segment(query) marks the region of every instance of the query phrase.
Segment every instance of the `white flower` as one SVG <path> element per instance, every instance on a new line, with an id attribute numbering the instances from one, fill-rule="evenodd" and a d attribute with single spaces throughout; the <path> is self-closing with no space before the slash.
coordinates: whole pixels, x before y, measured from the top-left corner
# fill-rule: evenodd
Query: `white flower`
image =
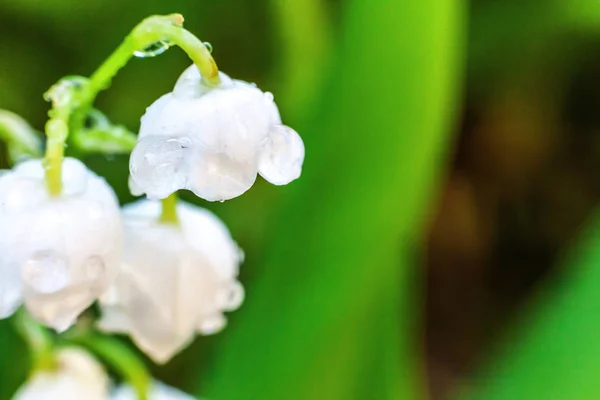
<path id="1" fill-rule="evenodd" d="M 195 398 L 175 388 L 166 385 L 160 382 L 154 381 L 150 387 L 147 400 L 195 400 Z M 138 400 L 138 397 L 135 391 L 128 385 L 122 385 L 113 392 L 109 400 Z"/>
<path id="2" fill-rule="evenodd" d="M 84 351 L 74 348 L 66 348 L 56 353 L 57 369 L 37 371 L 16 393 L 13 400 L 105 400 L 109 397 L 109 380 L 101 365 L 93 358 Z"/>
<path id="3" fill-rule="evenodd" d="M 154 360 L 159 363 L 166 362 L 193 339 L 194 333 L 207 334 L 216 333 L 224 327 L 226 321 L 222 313 L 236 309 L 243 301 L 243 289 L 236 279 L 242 255 L 223 223 L 209 211 L 183 202 L 178 202 L 177 209 L 179 225 L 159 223 L 160 204 L 147 200 L 143 200 L 124 207 L 125 240 L 124 261 L 114 285 L 100 300 L 103 315 L 99 325 L 102 329 L 112 332 L 129 333 L 136 344 Z"/>
<path id="4" fill-rule="evenodd" d="M 130 158 L 130 188 L 134 195 L 146 194 L 150 199 L 161 199 L 180 189 L 189 189 L 201 198 L 211 201 L 231 199 L 242 194 L 252 186 L 258 173 L 273 184 L 283 185 L 299 178 L 304 157 L 304 146 L 301 138 L 293 129 L 281 124 L 280 115 L 271 93 L 264 93 L 254 85 L 243 81 L 233 80 L 224 74 L 220 73 L 221 85 L 215 88 L 204 87 L 198 70 L 193 64 L 180 77 L 173 91 L 161 97 L 150 106 L 142 118 L 138 142 Z"/>
<path id="5" fill-rule="evenodd" d="M 122 239 L 122 228 L 118 203 L 113 191 L 105 181 L 89 170 L 78 159 L 66 158 L 63 164 L 63 193 L 58 197 L 50 197 L 44 181 L 45 171 L 42 160 L 30 160 L 17 165 L 13 170 L 0 176 L 0 319 L 10 316 L 23 301 L 32 316 L 59 331 L 63 331 L 71 325 L 80 313 L 93 303 L 114 278 L 121 255 Z"/>

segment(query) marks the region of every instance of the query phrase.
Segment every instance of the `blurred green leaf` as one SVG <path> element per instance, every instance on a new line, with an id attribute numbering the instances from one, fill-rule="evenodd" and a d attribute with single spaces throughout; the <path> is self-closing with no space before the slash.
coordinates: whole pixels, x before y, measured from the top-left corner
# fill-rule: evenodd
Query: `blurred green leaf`
<path id="1" fill-rule="evenodd" d="M 562 267 L 560 276 L 553 276 L 523 315 L 516 329 L 503 339 L 501 351 L 489 367 L 475 377 L 477 386 L 466 393 L 459 395 L 458 399 L 489 400 L 519 399 L 536 400 L 561 399 L 578 400 L 589 400 L 598 398 L 600 391 L 598 363 L 600 356 L 600 298 L 599 294 L 600 282 L 600 218 L 597 217 L 579 245 Z"/>
<path id="2" fill-rule="evenodd" d="M 407 294 L 416 285 L 408 255 L 419 236 L 432 199 L 434 184 L 445 155 L 458 96 L 463 45 L 464 3 L 459 0 L 411 2 L 384 1 L 372 2 L 354 0 L 347 3 L 341 41 L 337 43 L 333 69 L 321 88 L 322 99 L 314 105 L 305 125 L 298 126 L 307 147 L 304 177 L 280 193 L 290 195 L 280 211 L 281 222 L 271 233 L 266 262 L 255 285 L 249 288 L 246 305 L 231 318 L 233 326 L 224 333 L 224 344 L 212 374 L 206 376 L 208 391 L 202 386 L 199 391 L 207 397 L 226 400 L 247 399 L 366 399 L 377 393 L 377 399 L 407 399 L 419 397 L 419 366 L 416 360 L 419 347 L 415 323 L 415 297 Z M 367 341 L 377 345 L 365 348 Z"/>
<path id="3" fill-rule="evenodd" d="M 0 400 L 6 400 L 11 399 L 16 390 L 25 380 L 31 365 L 25 342 L 17 334 L 10 319 L 0 320 Z"/>
<path id="4" fill-rule="evenodd" d="M 547 72 L 541 69 L 552 63 L 566 63 L 573 62 L 572 57 L 564 57 L 570 52 L 577 51 L 583 37 L 577 35 L 583 33 L 594 35 L 600 33 L 600 2 L 593 0 L 532 0 L 527 2 L 515 1 L 486 1 L 474 3 L 470 20 L 468 78 L 476 83 L 472 86 L 480 90 L 492 84 L 498 84 L 497 77 L 512 78 L 511 72 L 532 69 L 538 74 Z M 511 64 L 505 61 L 512 60 Z"/>
<path id="5" fill-rule="evenodd" d="M 98 356 L 105 364 L 109 366 L 134 389 L 138 396 L 139 400 L 146 400 L 148 391 L 151 383 L 151 378 L 145 365 L 138 355 L 123 342 L 119 338 L 95 333 L 90 330 L 83 329 L 79 332 L 76 326 L 73 330 L 65 335 L 68 340 L 68 344 L 73 343 L 84 347 Z"/>
<path id="6" fill-rule="evenodd" d="M 286 117 L 291 118 L 304 117 L 314 101 L 326 76 L 323 72 L 330 62 L 332 38 L 332 24 L 325 2 L 321 0 L 272 0 L 273 6 L 276 16 L 275 21 L 278 27 L 281 51 L 278 75 L 278 80 L 282 86 L 281 91 L 285 95 L 277 99 L 279 109 L 284 108 Z"/>
<path id="7" fill-rule="evenodd" d="M 40 157 L 43 151 L 42 148 L 43 146 L 41 137 L 23 118 L 7 110 L 0 109 L 0 140 L 5 142 L 12 162 L 15 163 L 26 158 L 36 157 Z"/>

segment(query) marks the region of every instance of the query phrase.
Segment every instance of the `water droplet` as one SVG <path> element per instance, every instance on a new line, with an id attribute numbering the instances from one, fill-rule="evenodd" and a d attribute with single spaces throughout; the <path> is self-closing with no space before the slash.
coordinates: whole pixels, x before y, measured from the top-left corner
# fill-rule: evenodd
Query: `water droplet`
<path id="1" fill-rule="evenodd" d="M 265 98 L 269 101 L 273 101 L 274 99 L 274 95 L 270 92 L 265 92 L 264 94 Z"/>
<path id="2" fill-rule="evenodd" d="M 211 43 L 209 42 L 203 42 L 203 45 L 208 49 L 209 53 L 213 54 L 213 47 Z"/>
<path id="3" fill-rule="evenodd" d="M 89 79 L 79 76 L 68 76 L 63 78 L 53 85 L 43 96 L 44 100 L 52 102 L 55 107 L 64 106 L 73 100 L 73 98 L 76 92 L 82 90 L 87 83 Z"/>
<path id="4" fill-rule="evenodd" d="M 188 163 L 191 152 L 192 141 L 186 137 L 173 138 L 156 135 L 145 136 L 140 140 L 132 153 L 130 160 L 130 171 L 132 180 L 135 184 L 136 192 L 145 192 L 150 198 L 164 198 L 175 191 L 186 187 L 188 172 Z"/>
<path id="5" fill-rule="evenodd" d="M 222 315 L 214 315 L 216 316 L 209 317 L 202 321 L 199 327 L 199 332 L 204 335 L 209 335 L 214 334 L 222 330 L 225 326 L 227 321 Z"/>
<path id="6" fill-rule="evenodd" d="M 242 303 L 244 299 L 245 294 L 244 289 L 240 283 L 236 281 L 229 286 L 222 290 L 219 294 L 217 300 L 223 309 L 227 311 L 232 311 L 238 308 Z"/>
<path id="7" fill-rule="evenodd" d="M 54 250 L 45 250 L 37 252 L 24 263 L 22 271 L 23 279 L 24 283 L 28 285 L 33 289 L 41 293 L 54 293 L 63 289 L 69 284 L 70 276 L 67 259 L 60 253 Z"/>
<path id="8" fill-rule="evenodd" d="M 134 51 L 134 56 L 141 58 L 148 58 L 157 56 L 163 53 L 168 50 L 171 44 L 170 42 L 163 40 L 154 43 L 148 46 L 142 50 L 138 50 Z"/>
<path id="9" fill-rule="evenodd" d="M 224 203 L 225 201 L 226 200 L 222 199 L 218 201 L 221 203 Z"/>
<path id="10" fill-rule="evenodd" d="M 245 253 L 242 248 L 238 248 L 238 257 L 239 263 L 243 263 L 245 259 Z"/>

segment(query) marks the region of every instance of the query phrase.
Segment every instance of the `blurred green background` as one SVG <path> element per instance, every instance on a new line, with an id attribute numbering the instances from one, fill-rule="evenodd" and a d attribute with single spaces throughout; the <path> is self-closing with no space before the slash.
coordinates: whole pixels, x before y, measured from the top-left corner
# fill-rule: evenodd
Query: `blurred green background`
<path id="1" fill-rule="evenodd" d="M 41 131 L 48 107 L 41 94 L 64 74 L 89 75 L 140 19 L 152 14 L 183 13 L 186 28 L 215 46 L 213 55 L 222 71 L 274 93 L 284 121 L 302 134 L 307 152 L 302 179 L 282 188 L 259 181 L 245 196 L 223 203 L 205 203 L 183 193 L 183 198 L 209 208 L 224 220 L 247 256 L 240 273 L 248 297 L 241 309 L 230 315 L 228 329 L 213 337 L 201 337 L 167 365 L 150 367 L 157 378 L 196 394 L 219 400 L 298 399 L 600 399 L 600 220 L 592 214 L 600 196 L 600 2 L 593 0 L 268 0 L 127 0 L 0 0 L 0 107 L 20 114 Z M 176 48 L 157 58 L 130 61 L 96 103 L 114 121 L 136 130 L 146 106 L 170 89 L 190 60 Z M 0 321 L 0 399 L 8 399 L 27 374 L 27 351 L 8 321 Z M 133 200 L 127 189 L 127 157 L 92 156 L 84 161 L 113 185 L 123 203 Z M 0 167 L 8 166 L 2 151 Z"/>

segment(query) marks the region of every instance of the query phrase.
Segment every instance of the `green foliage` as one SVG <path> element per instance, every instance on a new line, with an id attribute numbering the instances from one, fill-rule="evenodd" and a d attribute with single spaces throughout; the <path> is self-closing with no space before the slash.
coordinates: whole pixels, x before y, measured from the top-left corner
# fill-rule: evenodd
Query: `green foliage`
<path id="1" fill-rule="evenodd" d="M 520 323 L 503 341 L 504 345 L 498 352 L 498 356 L 486 369 L 475 376 L 476 387 L 467 393 L 460 394 L 457 399 L 477 399 L 493 400 L 516 399 L 541 400 L 557 398 L 573 400 L 589 400 L 597 398 L 600 391 L 600 384 L 598 380 L 598 361 L 600 357 L 600 342 L 597 337 L 600 330 L 600 297 L 597 290 L 600 285 L 600 220 L 596 218 L 585 233 L 580 243 L 563 265 L 564 272 L 558 276 L 553 276 L 539 293 L 534 303 L 530 304 L 520 318 Z"/>
<path id="2" fill-rule="evenodd" d="M 140 360 L 138 355 L 130 349 L 127 345 L 117 338 L 87 331 L 79 332 L 76 329 L 68 336 L 69 342 L 80 345 L 86 348 L 96 355 L 102 362 L 113 370 L 129 384 L 134 389 L 138 396 L 139 400 L 147 400 L 147 393 L 151 383 L 151 379 L 144 364 Z"/>
<path id="3" fill-rule="evenodd" d="M 406 293 L 415 284 L 414 261 L 409 258 L 416 232 L 420 232 L 448 141 L 458 89 L 464 6 L 460 0 L 438 2 L 350 2 L 345 9 L 342 37 L 336 47 L 334 67 L 322 89 L 321 98 L 309 121 L 300 127 L 308 150 L 303 177 L 291 190 L 278 215 L 281 219 L 269 236 L 266 264 L 250 292 L 237 326 L 229 331 L 210 383 L 208 397 L 227 399 L 301 399 L 314 398 L 333 399 L 372 398 L 418 398 L 417 331 L 414 298 Z M 363 381 L 364 375 L 370 378 L 367 386 Z M 405 21 L 399 29 L 397 21 Z"/>
<path id="4" fill-rule="evenodd" d="M 286 188 L 273 188 L 259 182 L 246 196 L 221 204 L 202 204 L 223 218 L 248 256 L 241 273 L 247 292 L 246 304 L 230 317 L 230 327 L 215 338 L 199 338 L 191 348 L 166 367 L 155 367 L 155 376 L 214 400 L 261 399 L 426 399 L 422 361 L 421 260 L 416 249 L 446 161 L 464 78 L 481 93 L 524 74 L 552 77 L 548 70 L 573 62 L 577 36 L 596 38 L 600 5 L 595 0 L 522 2 L 517 0 L 472 2 L 468 21 L 465 1 L 457 0 L 327 2 L 318 0 L 224 1 L 80 1 L 44 2 L 24 0 L 0 5 L 0 49 L 0 106 L 27 116 L 38 129 L 43 126 L 48 105 L 40 96 L 59 76 L 91 73 L 138 20 L 147 15 L 180 12 L 186 16 L 186 28 L 213 43 L 220 69 L 274 92 L 285 119 L 303 135 L 307 151 L 303 178 Z M 486 368 L 475 374 L 474 387 L 457 395 L 458 399 L 595 399 L 600 391 L 595 379 L 600 353 L 599 331 L 600 235 L 596 220 L 587 237 L 562 267 L 567 272 L 548 280 L 511 330 Z M 94 152 L 127 153 L 133 144 L 138 121 L 146 106 L 171 88 L 188 61 L 181 52 L 171 52 L 157 60 L 138 62 L 121 72 L 98 103 L 111 119 L 93 110 L 81 135 L 72 137 L 67 153 L 79 148 L 88 165 L 109 180 L 122 201 L 132 200 L 127 191 L 126 158 L 89 157 Z M 0 399 L 8 399 L 25 377 L 29 362 L 25 348 L 8 321 L 0 321 Z M 24 146 L 9 146 L 10 157 L 39 153 L 39 137 L 26 125 Z M 98 340 L 95 350 L 110 357 L 111 345 Z M 463 58 L 468 61 L 466 78 L 461 75 Z M 466 51 L 465 25 L 471 30 Z M 147 383 L 133 376 L 138 387 Z"/>

